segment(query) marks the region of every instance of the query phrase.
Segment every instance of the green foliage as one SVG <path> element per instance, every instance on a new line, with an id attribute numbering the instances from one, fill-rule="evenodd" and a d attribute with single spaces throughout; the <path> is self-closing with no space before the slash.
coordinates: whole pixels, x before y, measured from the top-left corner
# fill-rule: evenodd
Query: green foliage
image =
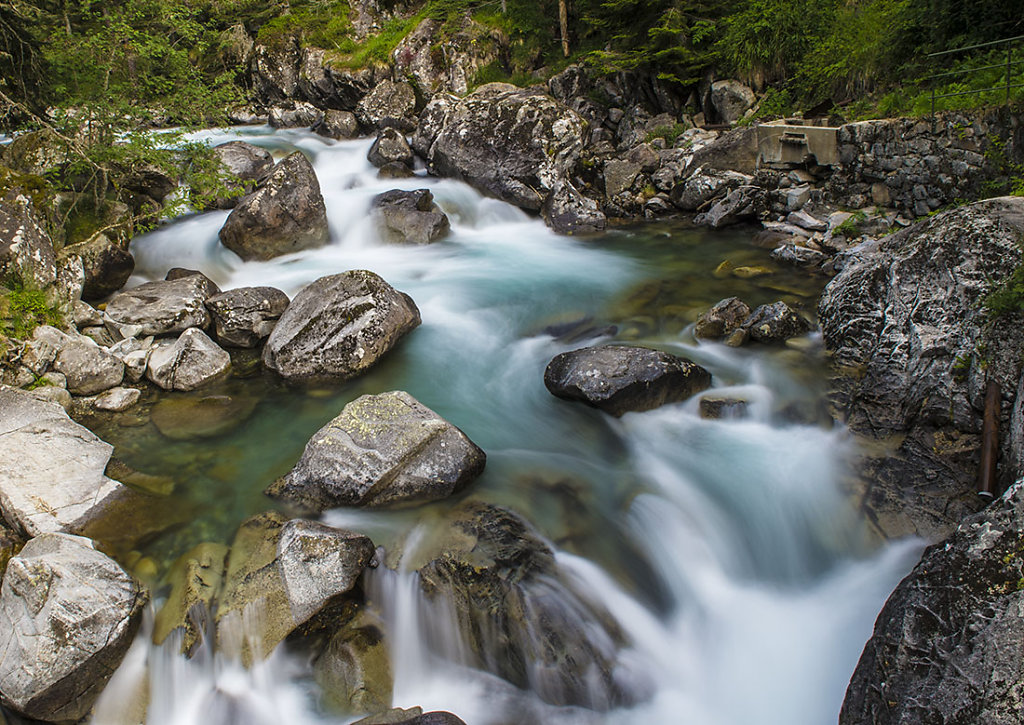
<path id="1" fill-rule="evenodd" d="M 987 140 L 987 144 L 984 154 L 989 171 L 993 178 L 984 183 L 982 189 L 983 198 L 1007 195 L 1024 196 L 1024 164 L 1011 159 L 1007 151 L 1006 142 L 991 134 Z"/>
<path id="2" fill-rule="evenodd" d="M 302 45 L 310 45 L 330 50 L 340 50 L 351 42 L 350 36 L 352 28 L 349 18 L 350 7 L 347 0 L 326 0 L 326 2 L 312 3 L 291 8 L 289 12 L 269 20 L 260 27 L 257 36 L 258 42 L 271 48 L 280 49 L 294 38 Z"/>
<path id="3" fill-rule="evenodd" d="M 833 234 L 848 237 L 855 237 L 859 235 L 861 227 L 867 218 L 866 213 L 860 210 L 856 210 L 844 221 L 834 229 Z"/>
<path id="4" fill-rule="evenodd" d="M 8 280 L 9 288 L 0 287 L 0 335 L 15 339 L 26 339 L 38 325 L 62 326 L 64 322 L 64 314 L 60 309 L 52 305 L 43 291 L 29 287 L 19 280 Z"/>
<path id="5" fill-rule="evenodd" d="M 983 300 L 983 307 L 992 318 L 1007 314 L 1024 312 L 1024 264 L 1020 264 L 1013 272 L 1008 279 L 990 291 Z"/>
<path id="6" fill-rule="evenodd" d="M 669 146 L 674 146 L 677 140 L 688 128 L 687 124 L 679 123 L 656 127 L 646 135 L 646 141 L 649 142 L 657 138 L 663 138 Z"/>

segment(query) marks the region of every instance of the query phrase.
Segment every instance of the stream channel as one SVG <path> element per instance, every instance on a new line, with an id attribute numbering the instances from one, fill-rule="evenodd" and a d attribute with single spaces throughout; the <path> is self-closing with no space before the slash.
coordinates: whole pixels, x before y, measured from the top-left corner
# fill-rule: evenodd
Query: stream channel
<path id="1" fill-rule="evenodd" d="M 123 414 L 97 417 L 88 424 L 115 447 L 115 457 L 145 473 L 172 476 L 175 485 L 160 514 L 175 525 L 119 558 L 137 569 L 142 560 L 159 601 L 159 579 L 175 559 L 200 541 L 228 542 L 241 520 L 274 507 L 261 490 L 293 466 L 310 436 L 358 395 L 403 389 L 466 432 L 489 456 L 485 474 L 455 499 L 403 511 L 334 510 L 324 521 L 369 535 L 397 566 L 368 571 L 364 585 L 369 605 L 383 620 L 394 673 L 394 706 L 450 710 L 472 725 L 516 723 L 685 723 L 689 725 L 820 725 L 835 722 L 848 680 L 885 598 L 916 561 L 921 542 L 873 542 L 841 489 L 853 451 L 844 430 L 829 421 L 824 404 L 826 371 L 815 335 L 790 346 L 733 348 L 692 338 L 695 315 L 726 296 L 738 295 L 752 306 L 781 299 L 812 312 L 823 280 L 773 265 L 766 250 L 752 245 L 753 229 L 707 230 L 678 221 L 652 222 L 581 239 L 556 236 L 539 220 L 456 181 L 428 177 L 381 181 L 365 157 L 371 141 L 330 142 L 308 133 L 255 127 L 195 134 L 213 144 L 237 138 L 271 149 L 279 159 L 297 147 L 313 160 L 327 206 L 331 244 L 266 262 L 242 262 L 216 239 L 227 211 L 182 217 L 132 242 L 137 268 L 130 285 L 163 277 L 172 266 L 201 270 L 223 288 L 272 285 L 291 295 L 316 278 L 350 269 L 370 269 L 416 300 L 424 322 L 368 374 L 337 386 L 293 387 L 236 359 L 239 375 L 211 389 L 162 397 L 229 395 L 236 405 L 227 422 L 205 431 L 206 437 L 167 438 L 148 418 L 153 399 Z M 555 547 L 557 565 L 576 591 L 605 607 L 631 643 L 621 659 L 641 696 L 638 704 L 606 710 L 548 705 L 533 694 L 463 664 L 456 633 L 437 633 L 443 624 L 425 603 L 409 559 L 455 507 L 471 499 L 508 507 L 526 518 Z M 171 644 L 155 648 L 144 629 L 96 708 L 95 723 L 121 722 L 128 692 L 149 677 L 148 725 L 299 725 L 353 721 L 325 705 L 303 657 L 284 646 L 251 670 L 204 650 L 186 661 Z M 690 358 L 712 371 L 713 393 L 747 400 L 744 418 L 702 420 L 697 399 L 619 418 L 552 397 L 542 384 L 545 365 L 558 353 L 602 341 L 649 345 Z M 429 188 L 453 224 L 450 237 L 427 247 L 381 244 L 367 211 L 373 196 L 392 188 Z M 714 272 L 726 258 L 735 266 L 769 266 L 775 273 L 746 279 Z"/>

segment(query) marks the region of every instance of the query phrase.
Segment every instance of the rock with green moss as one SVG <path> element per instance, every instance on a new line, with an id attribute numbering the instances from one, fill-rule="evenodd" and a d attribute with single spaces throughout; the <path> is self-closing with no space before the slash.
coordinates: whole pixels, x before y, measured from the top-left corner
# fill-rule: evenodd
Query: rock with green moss
<path id="1" fill-rule="evenodd" d="M 290 633 L 317 614 L 327 605 L 350 591 L 374 555 L 374 545 L 363 535 L 300 519 L 288 521 L 279 514 L 265 513 L 249 519 L 241 525 L 232 543 L 216 613 L 218 645 L 222 648 L 242 655 L 245 660 L 252 661 L 268 654 Z M 243 622 L 254 623 L 259 631 L 256 640 L 245 641 Z"/>
<path id="2" fill-rule="evenodd" d="M 353 618 L 336 630 L 313 664 L 314 676 L 329 703 L 343 711 L 353 713 L 375 713 L 387 709 L 392 699 L 393 677 L 389 653 L 380 622 L 365 609 L 360 609 Z"/>
<path id="3" fill-rule="evenodd" d="M 273 497 L 315 512 L 341 506 L 384 507 L 406 506 L 445 498 L 464 488 L 483 471 L 487 456 L 463 432 L 403 391 L 360 397 L 346 406 L 340 415 L 317 432 L 309 442 L 296 466 L 266 491 Z"/>
<path id="4" fill-rule="evenodd" d="M 419 310 L 411 298 L 395 289 L 375 273 L 364 270 L 354 270 L 318 279 L 299 292 L 281 318 L 266 342 L 262 358 L 266 367 L 291 380 L 346 379 L 363 373 L 396 345 L 401 338 L 420 324 Z"/>
<path id="5" fill-rule="evenodd" d="M 168 573 L 166 578 L 171 588 L 166 601 L 155 617 L 153 636 L 154 643 L 160 645 L 175 631 L 181 636 L 181 653 L 191 655 L 206 637 L 213 610 L 214 598 L 222 586 L 229 549 L 223 544 L 207 542 L 198 545 L 176 561 Z"/>

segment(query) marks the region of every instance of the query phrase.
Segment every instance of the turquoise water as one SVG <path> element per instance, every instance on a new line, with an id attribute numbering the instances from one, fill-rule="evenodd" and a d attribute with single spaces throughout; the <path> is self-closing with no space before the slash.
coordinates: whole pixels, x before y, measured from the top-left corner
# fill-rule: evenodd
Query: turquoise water
<path id="1" fill-rule="evenodd" d="M 752 305 L 784 299 L 810 315 L 823 279 L 775 266 L 748 228 L 712 232 L 677 221 L 618 228 L 585 240 L 554 236 L 539 221 L 456 182 L 425 179 L 379 181 L 364 159 L 369 142 L 332 143 L 304 133 L 251 129 L 243 135 L 282 154 L 296 147 L 312 156 L 328 207 L 333 242 L 326 247 L 262 263 L 243 263 L 215 240 L 226 213 L 216 212 L 182 219 L 133 242 L 139 283 L 179 266 L 202 270 L 224 289 L 254 284 L 278 286 L 291 295 L 314 278 L 348 269 L 370 268 L 416 300 L 424 322 L 367 375 L 339 386 L 293 387 L 259 371 L 177 399 L 224 395 L 242 403 L 234 428 L 214 436 L 183 441 L 166 438 L 149 417 L 153 400 L 128 413 L 89 421 L 122 461 L 142 472 L 172 477 L 175 489 L 162 511 L 165 528 L 122 557 L 159 585 L 159 576 L 174 559 L 202 540 L 228 541 L 242 519 L 274 506 L 261 491 L 296 462 L 308 438 L 358 395 L 403 389 L 458 426 L 488 453 L 487 471 L 466 492 L 451 500 L 401 512 L 329 511 L 326 521 L 362 531 L 391 551 L 401 551 L 409 535 L 440 525 L 451 508 L 470 498 L 505 505 L 524 515 L 558 548 L 561 564 L 630 624 L 639 666 L 656 672 L 657 693 L 645 707 L 601 716 L 550 710 L 521 694 L 496 693 L 479 675 L 440 667 L 415 629 L 393 633 L 392 656 L 404 662 L 394 704 L 449 708 L 472 724 L 499 722 L 524 708 L 535 721 L 598 722 L 778 723 L 815 725 L 835 719 L 847 680 L 884 597 L 911 564 L 916 544 L 875 548 L 839 488 L 850 450 L 842 431 L 832 427 L 823 406 L 824 364 L 814 335 L 789 347 L 733 349 L 691 338 L 695 316 L 724 297 L 738 295 Z M 594 342 L 595 331 L 603 340 L 651 345 L 692 358 L 712 371 L 716 393 L 737 395 L 751 403 L 746 420 L 700 420 L 696 400 L 618 419 L 552 397 L 543 386 L 543 368 L 555 354 Z M 427 248 L 380 244 L 365 212 L 372 195 L 393 187 L 429 187 L 454 224 L 451 237 Z M 734 267 L 764 267 L 771 272 L 748 280 L 716 270 L 727 260 Z M 294 722 L 331 720 L 314 705 L 281 715 Z M 370 603 L 394 619 L 401 596 Z M 188 722 L 164 711 L 147 722 Z M 416 621 L 414 599 L 403 618 Z"/>

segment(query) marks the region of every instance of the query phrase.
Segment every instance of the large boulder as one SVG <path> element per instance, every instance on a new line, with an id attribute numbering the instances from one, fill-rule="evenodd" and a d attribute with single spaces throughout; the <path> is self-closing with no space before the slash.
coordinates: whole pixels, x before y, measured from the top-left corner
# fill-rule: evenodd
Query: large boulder
<path id="1" fill-rule="evenodd" d="M 0 694 L 6 704 L 28 717 L 49 722 L 75 722 L 84 719 L 128 650 L 140 623 L 148 594 L 117 563 L 95 549 L 91 541 L 82 537 L 51 533 L 34 537 L 8 565 L 0 591 Z"/>
<path id="2" fill-rule="evenodd" d="M 412 191 L 394 190 L 375 196 L 371 203 L 372 212 L 384 241 L 399 243 L 428 244 L 438 240 L 447 235 L 450 229 L 449 219 L 434 202 L 432 193 L 427 188 Z"/>
<path id="3" fill-rule="evenodd" d="M 26 391 L 0 390 L 0 471 L 0 513 L 13 528 L 29 536 L 49 532 L 86 533 L 131 498 L 131 492 L 104 474 L 114 448 L 71 419 L 59 404 L 38 400 Z"/>
<path id="4" fill-rule="evenodd" d="M 210 297 L 205 302 L 212 318 L 217 339 L 223 344 L 236 347 L 255 348 L 267 338 L 288 306 L 290 301 L 285 293 L 273 287 L 245 287 L 231 290 Z"/>
<path id="5" fill-rule="evenodd" d="M 739 328 L 751 316 L 751 308 L 736 296 L 721 301 L 699 317 L 695 324 L 694 334 L 697 338 L 712 339 L 719 339 L 727 336 Z"/>
<path id="6" fill-rule="evenodd" d="M 150 354 L 146 375 L 149 380 L 165 390 L 190 391 L 221 379 L 228 374 L 231 364 L 230 355 L 220 347 L 198 328 L 189 328 L 176 341 L 163 343 L 155 347 Z"/>
<path id="7" fill-rule="evenodd" d="M 331 109 L 325 112 L 325 118 L 332 110 L 351 111 L 375 87 L 385 74 L 385 69 L 373 64 L 356 69 L 348 68 L 339 63 L 332 63 L 326 51 L 319 48 L 307 47 L 302 49 L 299 68 L 298 89 L 302 96 L 316 107 L 322 109 Z"/>
<path id="8" fill-rule="evenodd" d="M 262 358 L 266 367 L 289 379 L 344 379 L 356 376 L 368 369 L 397 344 L 402 337 L 420 324 L 419 310 L 408 296 L 396 290 L 374 272 L 354 270 L 318 279 L 299 292 L 281 318 L 265 344 Z"/>
<path id="9" fill-rule="evenodd" d="M 711 375 L 705 369 L 686 359 L 653 349 L 641 347 L 608 345 L 584 348 L 560 354 L 549 363 L 544 374 L 544 384 L 553 395 L 569 400 L 579 401 L 616 416 L 632 411 L 647 411 L 668 403 L 679 402 L 709 387 L 711 383 Z"/>
<path id="10" fill-rule="evenodd" d="M 554 98 L 535 89 L 522 89 L 508 84 L 490 83 L 461 99 L 443 95 L 435 97 L 421 115 L 413 143 L 414 148 L 438 174 L 462 179 L 482 192 L 529 210 L 540 212 L 551 193 L 561 187 L 565 196 L 583 199 L 572 183 L 573 173 L 582 153 L 586 127 L 584 119 Z"/>
<path id="11" fill-rule="evenodd" d="M 839 718 L 840 725 L 926 723 L 949 725 L 1013 725 L 1024 721 L 1024 653 L 1019 645 L 1024 637 L 1024 592 L 1021 584 L 1024 566 L 1024 489 L 1018 484 L 985 511 L 964 520 L 949 539 L 926 550 L 920 562 L 893 592 L 878 618 L 849 685 Z"/>
<path id="12" fill-rule="evenodd" d="M 219 197 L 215 200 L 215 207 L 222 209 L 230 209 L 236 206 L 241 196 L 252 193 L 270 174 L 274 166 L 274 160 L 269 151 L 240 140 L 235 140 L 214 147 L 212 151 L 230 177 L 226 183 L 233 193 Z"/>
<path id="13" fill-rule="evenodd" d="M 312 436 L 295 468 L 267 489 L 267 495 L 316 512 L 341 506 L 382 507 L 406 506 L 446 498 L 463 489 L 483 471 L 487 456 L 463 432 L 403 391 L 361 397 L 347 404 L 341 414 Z"/>
<path id="14" fill-rule="evenodd" d="M 265 260 L 288 253 L 325 245 L 328 239 L 328 227 L 326 209 L 315 172 L 311 164 L 301 152 L 295 152 L 279 162 L 260 189 L 239 201 L 220 231 L 221 242 L 245 260 Z"/>
<path id="15" fill-rule="evenodd" d="M 1011 197 L 980 202 L 946 212 L 844 255 L 842 269 L 821 294 L 818 315 L 823 337 L 837 372 L 835 402 L 837 413 L 854 432 L 889 443 L 891 450 L 884 456 L 867 460 L 864 479 L 857 493 L 869 518 L 885 536 L 916 534 L 935 541 L 951 532 L 959 520 L 979 506 L 975 491 L 986 378 L 999 382 L 1003 391 L 1003 439 L 1003 481 L 1011 481 L 1021 474 L 1011 449 L 1021 435 L 1008 425 L 1012 400 L 1020 378 L 1024 331 L 1021 314 L 1010 309 L 994 315 L 985 310 L 986 296 L 1006 283 L 1021 262 L 1021 240 L 1024 233 L 1024 198 Z"/>
<path id="16" fill-rule="evenodd" d="M 297 40 L 291 39 L 274 46 L 256 45 L 253 49 L 251 75 L 254 97 L 264 105 L 272 105 L 289 101 L 296 96 L 299 85 L 299 75 L 300 53 Z"/>
<path id="17" fill-rule="evenodd" d="M 180 278 L 149 282 L 118 294 L 107 303 L 106 314 L 117 323 L 140 326 L 142 335 L 164 335 L 180 333 L 192 327 L 207 329 L 211 320 L 204 300 L 221 292 L 216 284 L 202 274 L 194 273 Z"/>
<path id="18" fill-rule="evenodd" d="M 220 646 L 236 646 L 243 619 L 248 611 L 258 622 L 261 652 L 253 652 L 244 645 L 241 654 L 249 661 L 268 654 L 290 633 L 317 614 L 327 605 L 350 591 L 375 554 L 374 544 L 366 536 L 301 519 L 287 521 L 278 514 L 266 513 L 249 519 L 241 525 L 233 541 L 227 561 L 222 590 L 217 598 L 218 641 Z"/>
<path id="19" fill-rule="evenodd" d="M 60 257 L 77 256 L 81 261 L 85 278 L 81 298 L 91 301 L 100 300 L 121 289 L 134 271 L 135 261 L 128 249 L 128 241 L 117 236 L 111 237 L 104 233 L 96 233 L 83 241 L 65 246 L 61 251 Z"/>
<path id="20" fill-rule="evenodd" d="M 416 127 L 416 97 L 414 89 L 408 83 L 383 80 L 359 102 L 355 111 L 357 118 L 364 127 L 382 129 L 386 127 L 392 127 L 404 132 L 412 132 Z"/>
<path id="21" fill-rule="evenodd" d="M 55 284 L 57 278 L 57 266 L 52 241 L 40 223 L 30 198 L 10 191 L 0 202 L 0 284 L 27 284 L 40 290 Z"/>
<path id="22" fill-rule="evenodd" d="M 702 166 L 697 168 L 685 180 L 675 185 L 671 191 L 672 202 L 685 211 L 696 211 L 700 209 L 716 197 L 744 185 L 750 185 L 751 177 L 736 172 L 719 170 Z"/>
<path id="23" fill-rule="evenodd" d="M 509 50 L 509 39 L 503 32 L 487 25 L 475 22 L 467 13 L 461 20 L 461 25 L 453 32 L 451 24 L 430 18 L 425 19 L 399 43 L 392 55 L 395 77 L 406 79 L 415 86 L 420 96 L 429 98 L 441 91 L 464 96 L 480 70 L 491 63 L 500 62 L 503 55 L 507 57 Z"/>
<path id="24" fill-rule="evenodd" d="M 319 124 L 323 118 L 323 113 L 316 107 L 309 103 L 300 101 L 272 107 L 269 112 L 269 125 L 275 128 L 311 128 Z"/>
<path id="25" fill-rule="evenodd" d="M 736 80 L 722 80 L 711 83 L 711 104 L 720 119 L 726 123 L 732 124 L 742 118 L 745 112 L 755 104 L 756 97 L 753 91 L 748 87 Z"/>
<path id="26" fill-rule="evenodd" d="M 632 702 L 639 694 L 633 687 L 638 680 L 619 659 L 619 653 L 627 644 L 624 634 L 600 604 L 577 592 L 559 570 L 552 549 L 529 523 L 508 509 L 473 502 L 455 511 L 446 530 L 425 554 L 428 562 L 418 569 L 421 588 L 427 599 L 445 607 L 466 637 L 473 665 L 491 672 L 555 705 L 578 705 L 600 710 Z M 440 648 L 444 628 L 426 631 Z"/>

